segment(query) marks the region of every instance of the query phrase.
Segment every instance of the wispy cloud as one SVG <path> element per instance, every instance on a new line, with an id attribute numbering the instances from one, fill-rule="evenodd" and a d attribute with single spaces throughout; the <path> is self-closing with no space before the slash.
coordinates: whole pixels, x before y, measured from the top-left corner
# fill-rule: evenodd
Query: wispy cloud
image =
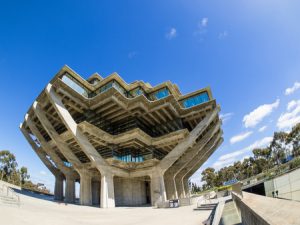
<path id="1" fill-rule="evenodd" d="M 236 151 L 223 155 L 220 157 L 218 159 L 213 165 L 213 166 L 216 170 L 221 168 L 221 167 L 229 165 L 236 161 L 240 159 L 240 156 L 242 156 L 248 153 L 254 149 L 257 148 L 265 147 L 266 146 L 272 141 L 272 137 L 265 137 L 261 139 L 256 141 L 252 144 L 240 150 Z"/>
<path id="2" fill-rule="evenodd" d="M 203 41 L 203 37 L 207 32 L 208 23 L 208 19 L 209 18 L 205 17 L 201 19 L 197 26 L 197 28 L 195 32 L 194 31 L 194 35 L 199 36 L 201 41 L 202 39 Z"/>
<path id="3" fill-rule="evenodd" d="M 282 130 L 289 130 L 295 125 L 300 122 L 300 100 L 292 100 L 287 104 L 287 108 L 285 113 L 281 114 L 277 121 L 277 127 Z"/>
<path id="4" fill-rule="evenodd" d="M 293 93 L 297 90 L 300 89 L 300 82 L 295 82 L 292 87 L 287 88 L 285 91 L 285 95 L 289 95 Z"/>
<path id="5" fill-rule="evenodd" d="M 227 31 L 224 31 L 220 33 L 219 32 L 218 39 L 223 40 L 223 39 L 227 38 L 228 34 L 229 35 Z"/>
<path id="6" fill-rule="evenodd" d="M 232 113 L 226 113 L 224 114 L 220 114 L 220 118 L 222 121 L 224 123 L 229 120 L 231 119 L 234 114 Z"/>
<path id="7" fill-rule="evenodd" d="M 261 127 L 260 127 L 258 131 L 261 132 L 265 131 L 267 127 L 268 126 L 263 126 Z"/>
<path id="8" fill-rule="evenodd" d="M 253 132 L 252 131 L 248 131 L 248 132 L 241 133 L 232 137 L 230 140 L 230 143 L 233 144 L 241 141 L 245 139 L 250 136 Z"/>
<path id="9" fill-rule="evenodd" d="M 254 127 L 263 120 L 266 116 L 270 115 L 273 111 L 275 109 L 279 106 L 280 100 L 278 99 L 273 103 L 269 104 L 265 104 L 258 107 L 248 114 L 244 116 L 243 120 L 245 128 Z"/>
<path id="10" fill-rule="evenodd" d="M 40 175 L 45 176 L 48 174 L 44 171 L 42 169 L 39 173 Z"/>
<path id="11" fill-rule="evenodd" d="M 208 18 L 206 17 L 204 18 L 202 18 L 201 22 L 201 26 L 204 27 L 206 27 L 208 24 Z"/>
<path id="12" fill-rule="evenodd" d="M 137 56 L 138 52 L 137 51 L 133 51 L 128 53 L 128 58 L 131 59 Z"/>
<path id="13" fill-rule="evenodd" d="M 177 36 L 177 32 L 176 28 L 170 28 L 170 29 L 165 35 L 166 39 L 170 40 L 176 37 Z"/>

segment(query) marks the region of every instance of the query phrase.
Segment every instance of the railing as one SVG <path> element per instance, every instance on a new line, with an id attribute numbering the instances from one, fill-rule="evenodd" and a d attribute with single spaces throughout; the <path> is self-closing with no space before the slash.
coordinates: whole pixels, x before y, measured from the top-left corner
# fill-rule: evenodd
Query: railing
<path id="1" fill-rule="evenodd" d="M 17 205 L 20 206 L 20 197 L 11 187 L 7 186 L 4 182 L 0 181 L 0 197 L 2 194 L 2 196 L 15 200 Z"/>
<path id="2" fill-rule="evenodd" d="M 279 165 L 265 171 L 261 173 L 243 180 L 241 182 L 243 185 L 243 189 L 244 189 L 255 184 L 259 182 L 264 182 L 264 181 L 272 179 L 281 175 L 284 174 L 288 173 L 300 168 L 300 166 L 296 167 L 291 169 L 290 166 L 297 158 L 294 158 L 294 159 L 284 164 Z"/>

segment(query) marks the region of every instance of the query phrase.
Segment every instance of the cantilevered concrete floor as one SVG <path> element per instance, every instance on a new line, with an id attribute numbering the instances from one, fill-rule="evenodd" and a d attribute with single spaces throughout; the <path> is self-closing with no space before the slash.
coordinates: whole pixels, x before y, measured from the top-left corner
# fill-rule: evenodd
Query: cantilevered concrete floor
<path id="1" fill-rule="evenodd" d="M 151 207 L 139 207 L 133 208 L 123 207 L 103 209 L 86 206 L 60 204 L 27 196 L 20 194 L 21 200 L 21 206 L 19 207 L 13 205 L 9 206 L 0 204 L 0 224 L 21 225 L 54 225 L 52 224 L 61 225 L 83 225 L 95 224 L 114 225 L 166 225 L 199 225 L 206 219 L 207 219 L 211 211 L 209 210 L 194 210 L 195 206 L 189 206 L 171 209 L 155 209 Z"/>

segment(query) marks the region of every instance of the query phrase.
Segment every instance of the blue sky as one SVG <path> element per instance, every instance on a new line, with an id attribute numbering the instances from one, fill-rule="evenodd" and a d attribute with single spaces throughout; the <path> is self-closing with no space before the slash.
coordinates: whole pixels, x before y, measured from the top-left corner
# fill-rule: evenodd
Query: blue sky
<path id="1" fill-rule="evenodd" d="M 1 104 L 0 117 L 0 149 L 9 149 L 15 154 L 20 165 L 27 166 L 33 179 L 53 188 L 53 177 L 34 153 L 21 134 L 18 127 L 30 105 L 49 81 L 65 63 L 85 78 L 96 71 L 104 77 L 116 71 L 128 82 L 143 80 L 155 85 L 167 80 L 177 83 L 184 94 L 209 85 L 222 109 L 221 113 L 224 118 L 223 128 L 225 141 L 203 167 L 212 166 L 218 168 L 249 155 L 251 147 L 266 145 L 275 130 L 289 130 L 290 126 L 300 120 L 300 83 L 300 38 L 300 2 L 289 0 L 254 0 L 248 1 L 238 0 L 216 1 L 187 0 L 177 1 L 75 1 L 0 1 L 0 100 Z M 191 178 L 196 182 L 200 181 L 200 170 Z"/>

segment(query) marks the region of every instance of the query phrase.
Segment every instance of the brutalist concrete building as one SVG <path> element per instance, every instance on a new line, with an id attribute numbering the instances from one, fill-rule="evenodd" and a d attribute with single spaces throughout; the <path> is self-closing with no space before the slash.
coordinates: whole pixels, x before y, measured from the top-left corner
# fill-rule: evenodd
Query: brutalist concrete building
<path id="1" fill-rule="evenodd" d="M 25 137 L 39 157 L 55 177 L 55 199 L 71 203 L 75 201 L 75 182 L 80 182 L 80 205 L 99 205 L 103 207 L 150 205 L 157 206 L 163 206 L 168 200 L 189 198 L 188 180 L 193 174 L 219 146 L 223 140 L 220 120 L 218 114 L 220 109 L 212 95 L 210 88 L 205 88 L 183 96 L 176 85 L 168 81 L 154 87 L 142 81 L 138 81 L 128 84 L 116 72 L 103 79 L 99 74 L 94 74 L 86 80 L 80 76 L 67 66 L 64 66 L 39 95 L 30 107 L 20 128 Z"/>

